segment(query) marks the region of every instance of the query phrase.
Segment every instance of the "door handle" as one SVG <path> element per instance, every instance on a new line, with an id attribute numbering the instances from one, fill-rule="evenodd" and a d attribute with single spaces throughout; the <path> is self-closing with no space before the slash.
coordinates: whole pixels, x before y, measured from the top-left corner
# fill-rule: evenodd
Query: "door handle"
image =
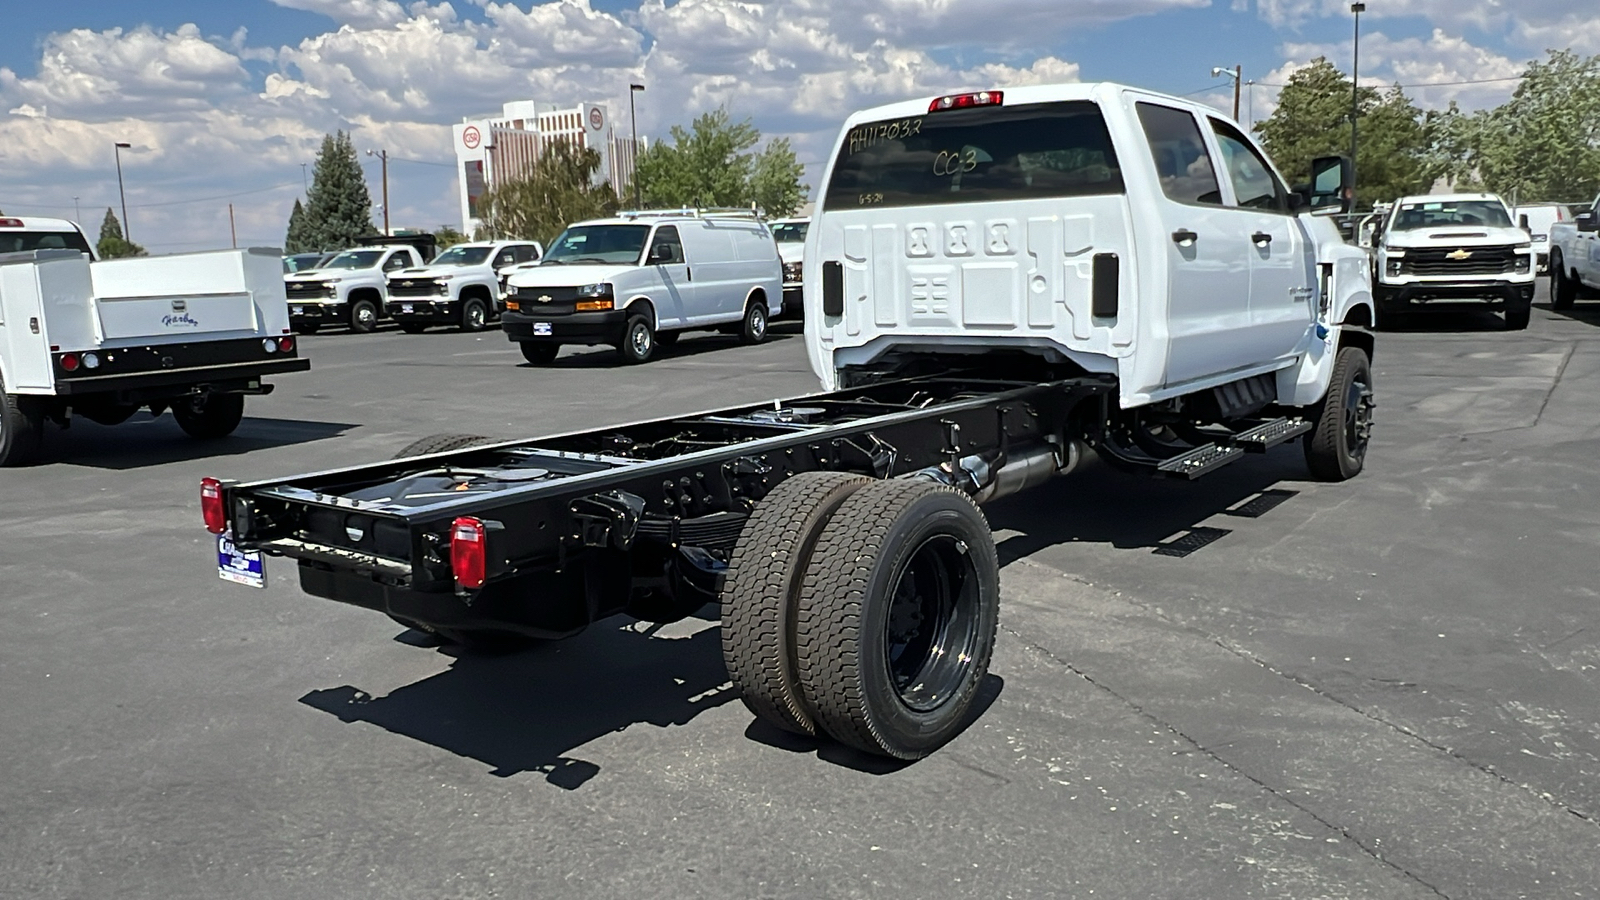
<path id="1" fill-rule="evenodd" d="M 692 281 L 692 270 L 686 265 L 685 272 L 685 281 Z"/>
<path id="2" fill-rule="evenodd" d="M 1193 231 L 1186 229 L 1178 229 L 1171 233 L 1172 240 L 1179 245 L 1191 245 L 1197 241 L 1198 235 Z"/>
<path id="3" fill-rule="evenodd" d="M 1263 246 L 1270 245 L 1273 239 L 1272 235 L 1268 233 L 1258 231 L 1252 235 L 1252 241 L 1258 246 Z"/>

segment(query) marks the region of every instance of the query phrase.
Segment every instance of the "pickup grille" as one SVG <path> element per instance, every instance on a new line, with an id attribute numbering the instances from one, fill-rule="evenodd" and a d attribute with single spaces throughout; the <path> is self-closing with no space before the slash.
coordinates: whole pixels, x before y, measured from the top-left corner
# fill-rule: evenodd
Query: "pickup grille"
<path id="1" fill-rule="evenodd" d="M 396 279 L 388 282 L 388 292 L 390 297 L 438 297 L 437 285 L 433 279 Z"/>
<path id="2" fill-rule="evenodd" d="M 329 296 L 329 285 L 324 282 L 287 282 L 286 287 L 286 294 L 289 300 L 304 299 L 321 299 Z"/>
<path id="3" fill-rule="evenodd" d="M 507 286 L 507 298 L 520 302 L 525 309 L 536 309 L 546 304 L 556 303 L 571 304 L 577 299 L 577 288 L 573 286 L 561 287 L 525 287 Z"/>
<path id="4" fill-rule="evenodd" d="M 1481 246 L 1449 249 L 1408 249 L 1401 268 L 1402 274 L 1421 276 L 1443 276 L 1447 277 L 1502 274 L 1513 272 L 1516 254 L 1510 246 Z"/>

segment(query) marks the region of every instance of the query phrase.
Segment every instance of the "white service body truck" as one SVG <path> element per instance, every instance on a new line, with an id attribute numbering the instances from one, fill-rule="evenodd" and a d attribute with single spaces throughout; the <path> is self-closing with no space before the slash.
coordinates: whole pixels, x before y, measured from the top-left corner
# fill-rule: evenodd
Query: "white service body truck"
<path id="1" fill-rule="evenodd" d="M 1552 308 L 1559 310 L 1570 309 L 1577 299 L 1600 296 L 1600 195 L 1589 206 L 1579 209 L 1572 220 L 1557 221 L 1548 227 L 1550 261 L 1549 268 Z"/>
<path id="2" fill-rule="evenodd" d="M 304 334 L 313 334 L 323 326 L 346 325 L 354 333 L 371 333 L 384 313 L 387 296 L 386 276 L 391 272 L 424 265 L 422 255 L 412 246 L 366 246 L 341 251 L 316 268 L 284 275 L 284 280 L 292 328 Z"/>
<path id="3" fill-rule="evenodd" d="M 388 274 L 388 313 L 406 333 L 419 333 L 431 325 L 455 325 L 468 332 L 481 331 L 502 313 L 500 271 L 516 264 L 537 261 L 544 255 L 542 245 L 532 241 L 482 241 L 455 244 L 442 252 L 425 266 L 394 271 Z"/>
<path id="4" fill-rule="evenodd" d="M 719 601 L 722 650 L 732 687 L 755 715 L 777 729 L 832 738 L 868 753 L 909 760 L 931 753 L 967 726 L 995 644 L 1000 594 L 996 544 L 978 505 L 1073 471 L 1091 449 L 1118 468 L 1186 480 L 1302 436 L 1309 470 L 1326 482 L 1353 478 L 1364 466 L 1373 409 L 1369 259 L 1319 213 L 1343 213 L 1350 166 L 1341 159 L 1315 160 L 1310 185 L 1292 192 L 1241 127 L 1202 105 L 1114 84 L 1007 88 L 907 101 L 851 115 L 834 150 L 805 254 L 806 345 L 824 391 L 784 401 L 513 441 L 450 434 L 421 439 L 391 461 L 240 485 L 208 478 L 201 491 L 205 524 L 231 551 L 294 557 L 307 593 L 372 609 L 453 644 L 567 636 L 618 612 L 653 622 L 672 621 Z M 260 556 L 221 567 L 223 577 L 259 570 Z"/>
<path id="5" fill-rule="evenodd" d="M 1529 323 L 1536 276 L 1531 234 L 1514 224 L 1509 208 L 1498 196 L 1486 192 L 1402 197 L 1395 201 L 1376 238 L 1377 243 L 1373 290 L 1378 325 L 1401 321 L 1408 315 L 1477 309 L 1502 311 L 1508 330 L 1525 329 Z"/>
<path id="6" fill-rule="evenodd" d="M 242 419 L 244 395 L 270 393 L 263 376 L 308 369 L 290 332 L 278 249 L 223 250 L 158 257 L 95 261 L 86 239 L 75 224 L 59 219 L 0 218 L 0 466 L 27 464 L 38 454 L 47 420 L 66 428 L 78 416 L 106 425 L 121 424 L 143 407 L 155 415 L 170 409 L 182 430 L 199 439 L 230 435 Z"/>

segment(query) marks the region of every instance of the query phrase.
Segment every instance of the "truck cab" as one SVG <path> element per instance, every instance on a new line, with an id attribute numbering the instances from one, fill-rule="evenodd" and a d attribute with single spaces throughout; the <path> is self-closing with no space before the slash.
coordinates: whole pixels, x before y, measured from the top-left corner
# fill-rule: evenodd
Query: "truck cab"
<path id="1" fill-rule="evenodd" d="M 501 313 L 499 270 L 521 263 L 538 261 L 543 255 L 542 244 L 530 241 L 480 241 L 455 244 L 438 255 L 427 266 L 393 271 L 388 276 L 389 298 L 388 313 L 406 333 L 419 333 L 432 325 L 455 325 L 468 332 L 481 331 Z"/>
<path id="2" fill-rule="evenodd" d="M 289 328 L 280 255 L 276 249 L 227 250 L 97 261 L 82 230 L 69 221 L 43 218 L 0 218 L 0 468 L 33 462 L 42 447 L 47 422 L 66 428 L 77 416 L 104 425 L 121 424 L 142 408 L 157 416 L 170 409 L 180 428 L 195 438 L 212 439 L 229 435 L 242 420 L 245 395 L 270 393 L 263 376 L 307 369 Z"/>
<path id="3" fill-rule="evenodd" d="M 1529 324 L 1535 277 L 1535 258 L 1529 233 L 1516 225 L 1506 204 L 1495 194 L 1466 193 L 1403 197 L 1395 201 L 1377 236 L 1373 294 L 1380 325 L 1420 314 L 1478 309 L 1502 311 L 1508 329 L 1521 330 Z"/>
<path id="4" fill-rule="evenodd" d="M 354 333 L 370 333 L 384 314 L 387 290 L 386 277 L 388 273 L 421 265 L 423 261 L 417 250 L 410 246 L 353 247 L 335 254 L 315 268 L 286 275 L 284 279 L 292 327 L 303 334 L 313 334 L 325 325 L 346 325 Z"/>

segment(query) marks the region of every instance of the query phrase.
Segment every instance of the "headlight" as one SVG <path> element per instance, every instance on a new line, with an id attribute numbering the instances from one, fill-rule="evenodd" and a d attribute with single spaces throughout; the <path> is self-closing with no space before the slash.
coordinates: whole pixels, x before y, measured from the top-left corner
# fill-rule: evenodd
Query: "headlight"
<path id="1" fill-rule="evenodd" d="M 797 262 L 783 263 L 783 277 L 785 281 L 798 282 L 802 281 L 802 264 Z"/>
<path id="2" fill-rule="evenodd" d="M 339 283 L 344 279 L 337 277 L 334 278 L 326 279 L 324 283 L 330 285 Z"/>
<path id="3" fill-rule="evenodd" d="M 507 283 L 503 290 L 507 296 L 517 296 L 519 292 L 520 288 L 517 286 Z"/>
<path id="4" fill-rule="evenodd" d="M 609 298 L 613 296 L 613 287 L 610 283 L 603 282 L 585 285 L 578 288 L 577 295 L 580 298 Z"/>
<path id="5" fill-rule="evenodd" d="M 435 280 L 435 285 L 437 293 L 442 296 L 448 296 L 450 293 L 450 283 L 448 278 Z"/>

